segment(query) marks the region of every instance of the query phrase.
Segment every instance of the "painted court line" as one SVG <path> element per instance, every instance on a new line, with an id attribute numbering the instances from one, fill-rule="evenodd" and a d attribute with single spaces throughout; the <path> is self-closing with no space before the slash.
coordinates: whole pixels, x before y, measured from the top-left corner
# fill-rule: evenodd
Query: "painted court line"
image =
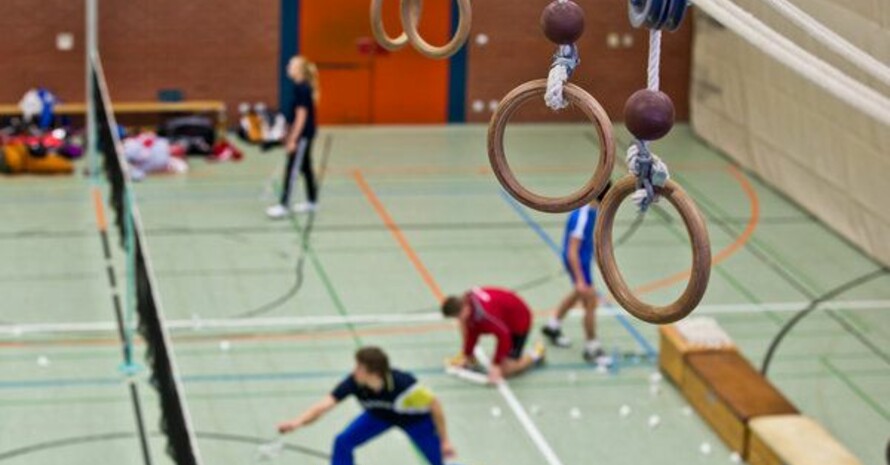
<path id="1" fill-rule="evenodd" d="M 548 234 L 544 230 L 539 223 L 532 218 L 525 209 L 504 191 L 500 191 L 501 197 L 546 244 L 557 257 L 561 258 L 561 249 Z M 656 350 L 645 338 L 628 320 L 624 313 L 614 311 L 616 306 L 606 299 L 605 304 L 606 310 L 610 313 L 602 312 L 613 315 L 635 340 L 647 354 L 650 358 L 656 356 Z"/>
<path id="2" fill-rule="evenodd" d="M 360 170 L 354 170 L 352 174 L 355 181 L 366 198 L 392 234 L 428 287 L 439 302 L 443 301 L 446 297 L 416 253 L 410 245 L 402 232 L 373 190 L 364 178 Z"/>
<path id="3" fill-rule="evenodd" d="M 378 214 L 390 230 L 405 253 L 425 282 L 439 303 L 444 299 L 444 295 L 437 283 L 417 255 L 383 204 L 364 179 L 359 170 L 354 170 L 353 175 L 355 180 Z M 499 392 L 510 407 L 532 441 L 546 460 L 549 465 L 563 465 L 536 426 L 519 403 L 506 381 L 498 385 Z M 477 354 L 481 355 L 480 360 L 488 359 L 477 345 Z"/>
<path id="4" fill-rule="evenodd" d="M 168 320 L 167 325 L 169 330 L 180 332 L 209 330 L 288 329 L 352 325 L 370 325 L 383 324 L 404 325 L 445 322 L 439 312 L 430 312 L 421 314 L 378 314 L 335 316 L 319 316 L 229 319 L 198 319 Z M 0 335 L 9 336 L 21 336 L 27 334 L 50 333 L 96 333 L 117 331 L 116 324 L 112 321 L 87 322 L 18 324 L 0 324 Z M 807 307 L 811 303 L 803 301 L 793 302 L 753 303 L 700 305 L 691 316 L 738 314 L 754 314 L 767 312 L 782 313 L 797 312 Z M 890 309 L 890 299 L 886 300 L 837 300 L 824 302 L 818 305 L 816 309 L 853 311 Z M 602 311 L 604 315 L 616 315 L 624 311 L 613 307 L 608 307 Z M 572 312 L 567 318 L 580 319 L 580 314 Z"/>
<path id="5" fill-rule="evenodd" d="M 548 464 L 553 465 L 563 465 L 560 460 L 516 397 L 508 383 L 505 381 L 498 384 L 497 389 L 513 412 L 517 419 L 524 428 L 532 441 L 544 457 Z M 481 364 L 485 366 L 490 366 L 490 360 L 485 352 L 478 344 L 473 353 Z"/>

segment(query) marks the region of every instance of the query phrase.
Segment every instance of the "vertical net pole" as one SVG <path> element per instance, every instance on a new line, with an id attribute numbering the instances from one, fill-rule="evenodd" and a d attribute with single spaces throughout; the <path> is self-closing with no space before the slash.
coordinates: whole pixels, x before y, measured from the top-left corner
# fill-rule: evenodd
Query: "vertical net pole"
<path id="1" fill-rule="evenodd" d="M 90 176 L 94 184 L 98 184 L 100 179 L 97 139 L 98 132 L 97 128 L 95 100 L 93 81 L 94 77 L 93 57 L 97 55 L 98 45 L 98 0 L 85 0 L 86 15 L 85 34 L 86 38 L 85 49 L 85 83 L 86 123 L 86 152 L 89 163 Z"/>

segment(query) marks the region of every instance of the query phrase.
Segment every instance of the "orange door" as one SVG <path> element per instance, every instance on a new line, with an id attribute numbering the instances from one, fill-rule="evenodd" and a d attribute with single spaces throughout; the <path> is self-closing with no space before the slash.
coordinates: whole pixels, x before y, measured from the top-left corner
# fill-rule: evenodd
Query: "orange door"
<path id="1" fill-rule="evenodd" d="M 409 46 L 399 51 L 390 53 L 361 53 L 360 43 L 373 41 L 368 19 L 370 0 L 303 0 L 300 5 L 300 52 L 319 65 L 322 96 L 319 108 L 319 120 L 321 124 L 410 123 L 444 123 L 447 118 L 448 60 L 432 60 L 422 57 Z M 449 35 L 451 2 L 444 0 L 424 1 L 421 31 L 430 43 L 445 44 Z M 384 0 L 384 19 L 391 36 L 401 32 L 398 12 L 399 0 Z"/>

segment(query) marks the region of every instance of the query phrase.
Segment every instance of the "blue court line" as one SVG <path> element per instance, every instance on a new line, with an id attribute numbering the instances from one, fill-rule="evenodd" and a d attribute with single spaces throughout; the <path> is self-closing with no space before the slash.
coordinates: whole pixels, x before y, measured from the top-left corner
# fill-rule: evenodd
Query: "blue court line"
<path id="1" fill-rule="evenodd" d="M 119 376 L 114 378 L 84 378 L 62 379 L 42 379 L 28 380 L 0 381 L 0 389 L 44 388 L 70 387 L 87 386 L 97 386 L 120 385 L 124 384 L 124 379 Z"/>
<path id="2" fill-rule="evenodd" d="M 548 246 L 560 260 L 562 255 L 561 249 L 539 224 L 527 213 L 523 207 L 504 191 L 500 189 L 499 193 L 503 199 Z M 623 314 L 616 314 L 615 316 L 619 322 L 630 334 L 634 338 L 650 359 L 657 358 L 657 351 L 633 325 L 628 320 Z"/>
<path id="3" fill-rule="evenodd" d="M 223 373 L 181 376 L 181 381 L 186 384 L 209 383 L 240 383 L 248 381 L 278 381 L 324 379 L 339 380 L 348 375 L 349 370 L 345 368 L 340 370 L 311 371 L 299 372 L 274 372 L 241 374 Z M 0 381 L 0 390 L 71 387 L 89 387 L 121 385 L 126 380 L 122 377 L 107 377 L 105 378 L 67 378 Z M 444 372 L 442 366 L 430 367 L 409 368 L 408 371 L 423 378 L 441 378 L 451 376 Z M 594 370 L 588 363 L 579 363 L 551 364 L 546 365 L 548 371 L 554 370 L 559 371 L 576 371 Z M 650 366 L 645 363 L 641 363 L 633 366 L 644 367 Z M 621 369 L 633 367 L 628 366 Z"/>

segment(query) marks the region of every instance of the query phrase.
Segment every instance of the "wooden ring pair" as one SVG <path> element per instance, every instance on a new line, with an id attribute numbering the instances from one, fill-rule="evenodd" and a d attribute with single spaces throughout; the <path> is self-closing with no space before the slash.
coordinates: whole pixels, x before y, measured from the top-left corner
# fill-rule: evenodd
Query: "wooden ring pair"
<path id="1" fill-rule="evenodd" d="M 677 209 L 690 236 L 692 255 L 692 267 L 689 280 L 682 294 L 673 302 L 664 306 L 650 305 L 637 298 L 627 284 L 620 272 L 614 254 L 612 235 L 615 216 L 622 201 L 637 189 L 636 177 L 628 175 L 617 182 L 608 192 L 598 208 L 595 232 L 595 249 L 597 264 L 611 293 L 619 304 L 634 316 L 649 323 L 664 324 L 675 322 L 687 316 L 699 303 L 703 297 L 708 284 L 711 266 L 710 242 L 706 224 L 694 202 L 677 183 L 668 180 L 664 187 L 655 186 L 656 193 L 665 198 Z"/>
<path id="2" fill-rule="evenodd" d="M 437 59 L 447 58 L 455 54 L 463 45 L 469 36 L 472 20 L 472 9 L 470 5 L 470 0 L 457 0 L 459 19 L 457 30 L 453 38 L 445 46 L 435 46 L 430 44 L 422 38 L 418 29 L 421 15 L 423 0 L 400 0 L 400 11 L 401 21 L 404 32 L 395 38 L 390 37 L 386 32 L 382 16 L 383 0 L 372 0 L 370 9 L 371 27 L 374 37 L 381 46 L 390 51 L 399 50 L 409 43 L 422 54 L 430 58 Z"/>
<path id="3" fill-rule="evenodd" d="M 614 166 L 615 150 L 612 125 L 608 115 L 596 99 L 587 92 L 574 84 L 565 84 L 564 95 L 569 101 L 581 109 L 594 124 L 600 141 L 600 155 L 596 169 L 590 179 L 579 190 L 562 197 L 548 197 L 537 194 L 527 189 L 518 181 L 507 160 L 504 147 L 504 137 L 507 124 L 514 113 L 527 101 L 533 98 L 543 96 L 547 88 L 547 79 L 540 79 L 527 82 L 515 88 L 501 101 L 493 115 L 488 129 L 488 148 L 489 160 L 495 175 L 505 190 L 521 203 L 538 211 L 554 213 L 568 212 L 589 203 L 601 193 L 607 184 Z"/>

